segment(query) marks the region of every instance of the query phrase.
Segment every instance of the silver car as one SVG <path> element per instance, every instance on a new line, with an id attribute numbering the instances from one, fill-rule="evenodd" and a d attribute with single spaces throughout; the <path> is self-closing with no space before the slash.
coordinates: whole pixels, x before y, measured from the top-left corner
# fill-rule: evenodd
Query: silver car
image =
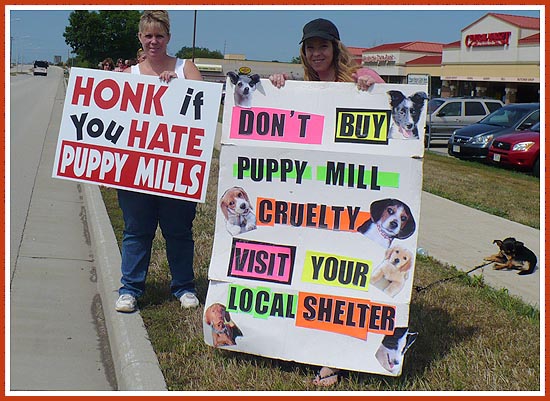
<path id="1" fill-rule="evenodd" d="M 500 108 L 504 105 L 501 101 L 495 99 L 468 97 L 454 97 L 450 98 L 437 98 L 431 99 L 428 103 L 428 113 L 426 122 L 425 137 L 425 146 L 429 146 L 429 141 L 434 140 L 448 140 L 455 130 L 475 123 L 487 115 Z"/>

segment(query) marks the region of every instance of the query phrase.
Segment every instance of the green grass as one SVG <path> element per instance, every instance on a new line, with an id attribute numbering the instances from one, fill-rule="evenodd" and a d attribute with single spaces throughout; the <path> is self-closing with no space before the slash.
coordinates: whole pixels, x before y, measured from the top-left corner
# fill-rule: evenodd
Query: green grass
<path id="1" fill-rule="evenodd" d="M 397 378 L 347 371 L 338 385 L 329 389 L 318 389 L 310 384 L 316 367 L 213 348 L 204 344 L 202 328 L 203 306 L 193 310 L 182 310 L 169 291 L 169 273 L 162 237 L 159 232 L 155 240 L 145 296 L 139 300 L 140 311 L 169 389 L 180 391 L 374 391 L 537 391 L 540 384 L 540 311 L 501 290 L 495 290 L 486 285 L 481 276 L 470 276 L 428 257 L 418 257 L 413 285 L 421 287 L 438 280 L 454 276 L 458 277 L 419 292 L 413 290 L 410 308 L 410 329 L 419 332 L 418 339 L 407 353 L 402 375 Z M 469 163 L 427 152 L 424 168 L 424 189 L 450 199 L 530 225 L 538 227 L 538 179 L 508 171 L 500 171 L 478 163 Z M 198 205 L 194 227 L 195 249 L 195 273 L 199 298 L 204 301 L 208 286 L 207 274 L 211 253 L 217 200 L 218 152 L 214 151 L 206 203 Z M 123 224 L 115 190 L 103 188 L 102 193 L 120 245 Z"/>
<path id="2" fill-rule="evenodd" d="M 523 173 L 499 168 L 473 161 L 465 161 L 431 152 L 426 152 L 424 161 L 423 182 L 423 190 L 468 206 L 535 228 L 540 229 L 540 179 Z"/>

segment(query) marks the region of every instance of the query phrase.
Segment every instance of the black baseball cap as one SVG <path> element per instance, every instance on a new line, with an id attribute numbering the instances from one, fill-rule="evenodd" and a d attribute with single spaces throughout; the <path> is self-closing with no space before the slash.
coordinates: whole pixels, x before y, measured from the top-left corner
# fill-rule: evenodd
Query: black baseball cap
<path id="1" fill-rule="evenodd" d="M 331 21 L 324 19 L 320 18 L 311 21 L 306 24 L 303 29 L 303 36 L 300 42 L 301 43 L 308 39 L 315 37 L 319 37 L 324 39 L 333 41 L 336 40 L 340 40 L 339 33 L 337 28 Z"/>

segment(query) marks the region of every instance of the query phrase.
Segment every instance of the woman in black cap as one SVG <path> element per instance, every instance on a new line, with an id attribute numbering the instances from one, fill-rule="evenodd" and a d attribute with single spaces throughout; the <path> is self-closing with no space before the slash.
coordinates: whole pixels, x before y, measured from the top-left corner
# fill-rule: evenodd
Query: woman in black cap
<path id="1" fill-rule="evenodd" d="M 304 69 L 304 80 L 309 81 L 344 82 L 356 82 L 359 89 L 366 90 L 374 83 L 384 83 L 383 79 L 374 71 L 368 68 L 361 68 L 355 62 L 349 51 L 341 41 L 337 27 L 329 20 L 320 18 L 311 21 L 304 26 L 301 42 L 300 56 Z M 279 88 L 283 86 L 287 77 L 283 74 L 275 74 L 270 76 L 271 83 Z"/>
<path id="2" fill-rule="evenodd" d="M 311 21 L 304 26 L 301 42 L 300 56 L 304 69 L 304 81 L 355 82 L 360 90 L 366 90 L 375 83 L 386 83 L 373 69 L 363 68 L 356 64 L 348 49 L 340 40 L 338 29 L 331 21 L 319 18 Z M 336 384 L 339 379 L 339 370 L 327 367 L 322 367 L 315 376 L 313 383 L 319 386 L 330 386 Z M 280 88 L 284 85 L 286 78 L 285 74 L 274 74 L 269 77 L 274 86 Z"/>

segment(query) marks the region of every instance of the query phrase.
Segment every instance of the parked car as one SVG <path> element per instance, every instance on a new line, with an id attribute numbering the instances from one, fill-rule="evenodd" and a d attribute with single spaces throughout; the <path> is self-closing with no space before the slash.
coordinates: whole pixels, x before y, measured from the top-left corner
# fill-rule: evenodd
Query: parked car
<path id="1" fill-rule="evenodd" d="M 451 98 L 433 98 L 428 102 L 427 115 L 425 134 L 425 145 L 427 148 L 430 140 L 448 140 L 455 130 L 472 124 L 505 105 L 499 100 L 487 98 L 463 97 L 453 97 Z"/>
<path id="2" fill-rule="evenodd" d="M 34 62 L 33 71 L 33 75 L 40 75 L 47 76 L 47 71 L 48 65 L 49 65 L 47 61 L 40 61 L 38 60 Z"/>
<path id="3" fill-rule="evenodd" d="M 488 152 L 488 158 L 493 164 L 501 166 L 516 168 L 523 171 L 531 171 L 535 177 L 540 177 L 540 123 L 537 123 L 529 130 L 517 132 L 500 136 L 493 140 Z"/>
<path id="4" fill-rule="evenodd" d="M 488 154 L 488 150 L 491 143 L 494 139 L 502 135 L 530 129 L 532 126 L 540 121 L 540 103 L 524 103 L 522 104 L 510 104 L 505 106 L 490 114 L 478 122 L 469 126 L 456 130 L 448 141 L 448 151 L 449 155 L 462 159 L 486 159 Z"/>

